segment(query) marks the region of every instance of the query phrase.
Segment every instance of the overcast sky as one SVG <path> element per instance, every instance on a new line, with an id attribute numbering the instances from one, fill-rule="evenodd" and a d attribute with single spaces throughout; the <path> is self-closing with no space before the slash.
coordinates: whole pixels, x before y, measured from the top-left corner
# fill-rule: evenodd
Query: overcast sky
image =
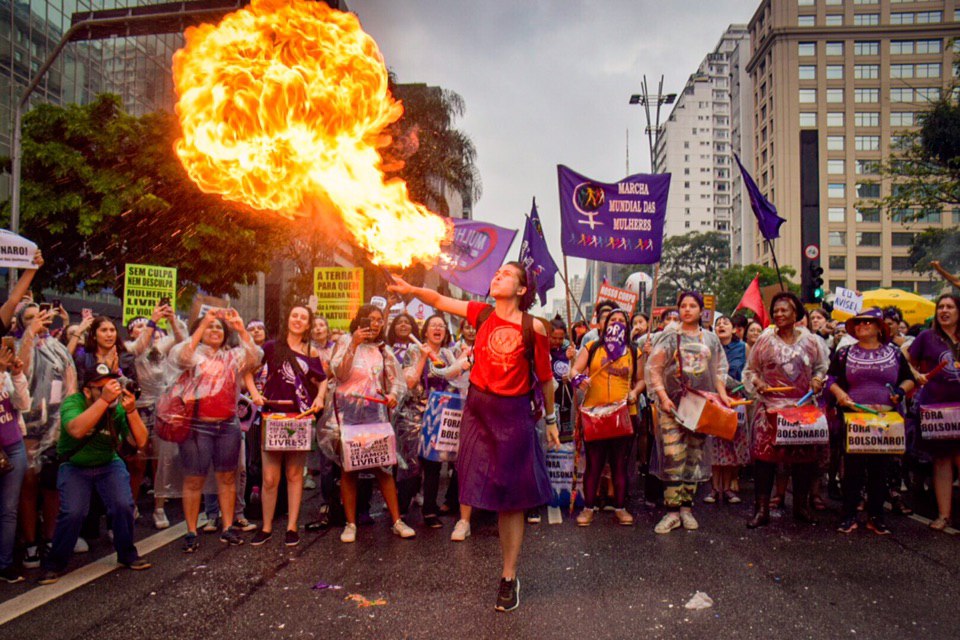
<path id="1" fill-rule="evenodd" d="M 664 92 L 678 92 L 706 54 L 713 50 L 729 23 L 748 23 L 760 0 L 656 0 L 487 0 L 479 3 L 462 0 L 348 0 L 348 7 L 359 16 L 365 30 L 377 40 L 387 64 L 401 82 L 422 82 L 458 92 L 466 102 L 466 114 L 457 125 L 471 136 L 477 149 L 484 194 L 474 206 L 474 218 L 522 230 L 523 214 L 529 212 L 531 197 L 535 197 L 554 259 L 561 263 L 556 166 L 560 162 L 599 181 L 613 182 L 625 176 L 628 128 L 630 173 L 650 171 L 642 107 L 628 104 L 630 94 L 638 92 L 643 73 L 655 90 L 660 74 L 665 76 Z M 571 275 L 584 270 L 583 260 L 570 260 Z M 509 256 L 515 260 L 521 238 L 518 234 Z M 551 297 L 563 296 L 559 288 L 551 291 Z"/>

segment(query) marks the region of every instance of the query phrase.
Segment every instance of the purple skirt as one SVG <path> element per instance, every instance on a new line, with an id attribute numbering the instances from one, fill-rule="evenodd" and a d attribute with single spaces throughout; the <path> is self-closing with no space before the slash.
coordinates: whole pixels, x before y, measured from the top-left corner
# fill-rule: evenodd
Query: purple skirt
<path id="1" fill-rule="evenodd" d="M 498 396 L 471 385 L 461 420 L 460 444 L 457 462 L 460 503 L 477 508 L 496 512 L 525 510 L 545 504 L 551 500 L 552 492 L 546 467 L 544 450 L 538 439 L 535 422 L 530 414 L 530 401 L 528 395 L 513 397 Z"/>

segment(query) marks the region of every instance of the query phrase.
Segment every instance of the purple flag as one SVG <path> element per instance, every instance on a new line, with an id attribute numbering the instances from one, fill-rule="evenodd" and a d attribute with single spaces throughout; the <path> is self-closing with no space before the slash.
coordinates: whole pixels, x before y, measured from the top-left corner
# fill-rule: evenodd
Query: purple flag
<path id="1" fill-rule="evenodd" d="M 475 220 L 453 219 L 454 229 L 452 244 L 445 247 L 445 254 L 438 267 L 442 276 L 452 284 L 470 293 L 483 296 L 487 295 L 491 280 L 504 261 L 518 231 Z"/>
<path id="2" fill-rule="evenodd" d="M 562 165 L 558 165 L 561 220 L 561 246 L 565 255 L 621 264 L 651 264 L 660 261 L 663 236 L 663 229 L 671 174 L 635 174 L 612 184 L 600 183 L 575 172 Z"/>
<path id="3" fill-rule="evenodd" d="M 749 194 L 751 205 L 758 222 L 761 233 L 765 239 L 772 240 L 779 237 L 779 228 L 786 220 L 778 215 L 777 209 L 766 198 L 760 191 L 753 179 L 743 166 L 738 156 L 734 154 L 735 159 L 740 169 L 744 184 Z"/>
<path id="4" fill-rule="evenodd" d="M 537 277 L 537 292 L 542 306 L 546 305 L 546 292 L 555 287 L 555 277 L 559 270 L 548 249 L 543 233 L 534 198 L 530 215 L 527 218 L 518 261 L 534 271 Z"/>

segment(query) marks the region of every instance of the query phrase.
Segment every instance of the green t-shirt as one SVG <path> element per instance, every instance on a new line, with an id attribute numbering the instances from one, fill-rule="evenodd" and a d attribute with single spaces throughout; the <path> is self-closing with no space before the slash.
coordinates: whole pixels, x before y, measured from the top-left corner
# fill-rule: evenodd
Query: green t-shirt
<path id="1" fill-rule="evenodd" d="M 87 467 L 102 466 L 119 459 L 116 449 L 130 432 L 125 410 L 118 404 L 114 411 L 114 429 L 117 435 L 117 442 L 111 436 L 108 423 L 109 409 L 96 426 L 94 436 L 88 436 L 86 442 L 68 461 L 76 466 Z M 81 391 L 64 398 L 60 408 L 61 424 L 59 441 L 57 447 L 58 454 L 64 455 L 75 449 L 80 441 L 68 434 L 67 425 L 79 416 L 88 408 L 86 398 Z"/>

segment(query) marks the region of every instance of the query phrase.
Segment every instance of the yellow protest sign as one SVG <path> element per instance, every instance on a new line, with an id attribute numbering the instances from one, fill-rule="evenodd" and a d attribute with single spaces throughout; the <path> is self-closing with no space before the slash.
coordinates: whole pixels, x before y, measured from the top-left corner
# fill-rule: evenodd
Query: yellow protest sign
<path id="1" fill-rule="evenodd" d="M 317 307 L 316 312 L 326 318 L 331 329 L 348 330 L 350 322 L 363 302 L 363 268 L 316 267 L 314 271 L 314 290 L 317 300 Z"/>
<path id="2" fill-rule="evenodd" d="M 152 265 L 136 264 L 125 264 L 125 276 L 123 300 L 123 321 L 125 325 L 132 319 L 136 317 L 145 317 L 149 318 L 162 298 L 168 298 L 170 306 L 175 309 L 177 284 L 177 269 Z"/>

